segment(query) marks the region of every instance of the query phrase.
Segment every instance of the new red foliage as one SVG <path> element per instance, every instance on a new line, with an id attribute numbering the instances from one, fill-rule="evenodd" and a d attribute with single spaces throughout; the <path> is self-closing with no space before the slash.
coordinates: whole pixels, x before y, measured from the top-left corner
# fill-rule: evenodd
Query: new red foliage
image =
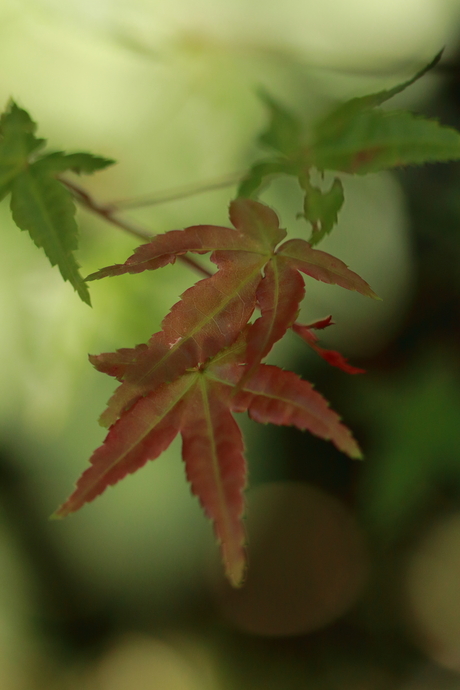
<path id="1" fill-rule="evenodd" d="M 138 248 L 125 264 L 108 267 L 88 277 L 92 280 L 166 266 L 187 251 L 198 253 L 212 252 L 211 259 L 220 268 L 216 274 L 187 290 L 162 323 L 162 331 L 152 336 L 148 350 L 132 366 L 128 365 L 122 377 L 123 384 L 115 393 L 101 419 L 102 424 L 109 426 L 141 395 L 153 385 L 172 380 L 187 369 L 201 363 L 232 342 L 247 322 L 257 305 L 262 314 L 249 331 L 247 356 L 247 376 L 295 321 L 304 292 L 303 273 L 319 281 L 340 286 L 374 298 L 375 294 L 367 283 L 338 259 L 325 252 L 312 248 L 306 241 L 299 239 L 289 240 L 277 247 L 287 234 L 280 226 L 278 216 L 268 206 L 252 200 L 239 198 L 230 204 L 230 218 L 235 228 L 205 225 L 189 227 L 182 231 L 171 231 L 156 237 L 149 243 Z"/>
<path id="2" fill-rule="evenodd" d="M 321 395 L 295 374 L 275 367 L 261 364 L 250 378 L 240 387 L 240 379 L 245 364 L 246 332 L 233 346 L 222 351 L 206 364 L 184 373 L 173 382 L 161 384 L 139 399 L 110 429 L 103 445 L 97 449 L 90 460 L 91 465 L 82 475 L 73 494 L 58 510 L 56 516 L 63 517 L 77 510 L 124 477 L 160 455 L 180 431 L 183 439 L 183 456 L 192 491 L 198 497 L 205 512 L 214 523 L 216 536 L 222 545 L 222 553 L 227 575 L 234 586 L 242 584 L 245 568 L 243 515 L 244 509 L 243 491 L 246 483 L 246 468 L 241 433 L 232 413 L 246 411 L 257 422 L 291 425 L 333 442 L 337 448 L 354 458 L 361 457 L 360 449 L 351 433 Z M 112 365 L 116 366 L 117 354 L 112 353 Z M 124 352 L 119 358 L 124 366 Z"/>
<path id="3" fill-rule="evenodd" d="M 260 362 L 291 326 L 326 360 L 356 374 L 340 355 L 320 348 L 311 329 L 329 326 L 330 318 L 309 326 L 294 324 L 304 292 L 304 275 L 376 298 L 368 284 L 335 258 L 298 239 L 279 244 L 286 236 L 275 213 L 266 205 L 247 199 L 236 199 L 229 208 L 234 229 L 205 225 L 169 232 L 140 247 L 124 264 L 106 268 L 89 277 L 93 279 L 163 267 L 188 251 L 197 253 L 212 252 L 211 258 L 219 270 L 187 290 L 162 322 L 162 330 L 154 334 L 147 344 L 90 357 L 95 367 L 121 381 L 100 421 L 111 427 L 103 445 L 95 451 L 72 496 L 56 511 L 59 517 L 73 512 L 165 450 L 179 432 L 182 436 L 184 462 L 193 493 L 197 495 L 206 514 L 212 521 L 221 546 L 227 576 L 234 586 L 242 584 L 245 568 L 243 516 L 246 469 L 242 436 L 232 413 L 245 411 L 257 422 L 296 426 L 329 441 L 352 458 L 361 457 L 360 449 L 347 427 L 319 393 L 295 374 Z M 253 324 L 248 323 L 256 306 L 261 315 Z"/>
<path id="4" fill-rule="evenodd" d="M 325 349 L 317 344 L 318 338 L 313 330 L 323 329 L 332 324 L 332 317 L 330 316 L 324 319 L 308 325 L 304 325 L 297 323 L 292 324 L 292 329 L 303 338 L 306 343 L 321 357 L 330 364 L 350 374 L 356 374 L 365 373 L 366 370 L 350 365 L 345 357 L 337 351 Z"/>

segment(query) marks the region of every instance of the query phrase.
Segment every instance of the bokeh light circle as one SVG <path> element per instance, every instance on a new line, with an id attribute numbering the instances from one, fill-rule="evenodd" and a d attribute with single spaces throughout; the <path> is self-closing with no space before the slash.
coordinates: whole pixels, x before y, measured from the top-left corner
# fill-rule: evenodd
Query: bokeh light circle
<path id="1" fill-rule="evenodd" d="M 364 538 L 352 514 L 338 499 L 311 485 L 291 482 L 277 482 L 263 485 L 249 492 L 247 521 L 249 568 L 246 582 L 240 590 L 234 590 L 222 580 L 215 583 L 217 603 L 222 613 L 231 624 L 248 633 L 266 636 L 286 636 L 308 633 L 327 626 L 352 607 L 362 590 L 368 573 L 368 560 Z"/>

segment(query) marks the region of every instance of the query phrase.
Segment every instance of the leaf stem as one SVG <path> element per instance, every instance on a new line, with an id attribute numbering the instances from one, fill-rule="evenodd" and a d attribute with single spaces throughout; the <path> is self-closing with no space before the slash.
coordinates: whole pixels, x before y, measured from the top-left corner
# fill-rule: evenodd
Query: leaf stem
<path id="1" fill-rule="evenodd" d="M 137 224 L 120 218 L 116 214 L 117 208 L 111 204 L 101 204 L 94 199 L 85 189 L 63 177 L 59 176 L 58 179 L 71 193 L 76 201 L 83 207 L 114 225 L 144 241 L 149 242 L 156 233 L 150 233 L 145 229 Z M 178 260 L 187 265 L 194 270 L 208 277 L 214 274 L 187 255 L 178 256 Z"/>
<path id="2" fill-rule="evenodd" d="M 163 192 L 127 199 L 116 200 L 111 204 L 115 210 L 134 208 L 139 208 L 152 205 L 157 205 L 179 200 L 200 194 L 228 187 L 234 185 L 244 176 L 245 172 L 235 172 L 214 180 L 191 185 L 187 185 Z"/>

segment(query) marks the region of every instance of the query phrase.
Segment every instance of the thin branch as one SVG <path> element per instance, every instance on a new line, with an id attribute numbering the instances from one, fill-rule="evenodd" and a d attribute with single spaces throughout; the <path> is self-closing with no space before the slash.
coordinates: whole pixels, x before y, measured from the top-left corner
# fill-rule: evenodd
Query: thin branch
<path id="1" fill-rule="evenodd" d="M 155 233 L 150 233 L 130 221 L 129 222 L 116 217 L 115 212 L 111 204 L 107 205 L 100 204 L 93 199 L 88 192 L 73 182 L 59 176 L 58 180 L 69 189 L 78 203 L 89 210 L 122 229 L 139 238 L 148 242 L 152 239 Z"/>
<path id="2" fill-rule="evenodd" d="M 155 233 L 150 233 L 140 226 L 132 222 L 121 219 L 117 217 L 113 204 L 105 205 L 101 204 L 95 201 L 88 192 L 76 184 L 63 177 L 59 176 L 59 180 L 72 194 L 77 202 L 82 206 L 93 213 L 103 218 L 108 222 L 141 239 L 148 242 L 155 236 Z M 186 255 L 178 256 L 178 260 L 187 265 L 194 270 L 209 278 L 213 274 L 194 260 Z"/>
<path id="3" fill-rule="evenodd" d="M 228 187 L 237 183 L 243 176 L 244 172 L 239 172 L 230 174 L 214 180 L 176 188 L 172 190 L 128 199 L 116 200 L 110 204 L 114 211 L 131 208 L 138 208 L 166 203 L 179 200 L 211 191 Z"/>

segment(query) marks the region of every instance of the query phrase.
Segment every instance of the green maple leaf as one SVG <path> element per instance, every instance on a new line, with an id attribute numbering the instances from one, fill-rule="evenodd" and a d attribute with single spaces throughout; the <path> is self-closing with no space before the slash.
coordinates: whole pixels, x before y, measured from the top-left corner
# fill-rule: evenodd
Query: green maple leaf
<path id="1" fill-rule="evenodd" d="M 42 248 L 53 266 L 57 265 L 64 280 L 68 280 L 85 303 L 90 304 L 89 292 L 85 282 L 79 272 L 79 267 L 73 252 L 78 249 L 78 229 L 75 219 L 75 206 L 71 194 L 57 178 L 58 174 L 68 170 L 78 173 L 91 173 L 111 165 L 114 161 L 86 153 L 65 154 L 61 151 L 39 156 L 38 152 L 47 142 L 35 136 L 36 125 L 25 110 L 11 101 L 0 119 L 0 199 L 11 193 L 11 210 L 14 222 L 22 230 L 27 230 L 37 247 Z"/>
<path id="2" fill-rule="evenodd" d="M 311 135 L 296 116 L 272 97 L 264 93 L 260 94 L 268 110 L 269 120 L 267 128 L 259 138 L 259 144 L 272 150 L 272 156 L 256 162 L 243 179 L 238 190 L 238 196 L 256 199 L 270 182 L 281 175 L 297 176 L 301 187 L 305 192 L 304 211 L 301 215 L 311 224 L 313 231 L 309 241 L 315 245 L 333 229 L 343 202 L 342 184 L 337 177 L 328 193 L 309 184 L 310 169 L 338 171 L 354 174 L 364 174 L 409 165 L 418 165 L 430 162 L 460 159 L 460 134 L 455 130 L 418 114 L 402 111 L 383 111 L 379 106 L 407 88 L 423 76 L 439 62 L 443 53 L 439 53 L 432 62 L 407 81 L 390 89 L 350 100 L 336 107 L 316 124 Z"/>

